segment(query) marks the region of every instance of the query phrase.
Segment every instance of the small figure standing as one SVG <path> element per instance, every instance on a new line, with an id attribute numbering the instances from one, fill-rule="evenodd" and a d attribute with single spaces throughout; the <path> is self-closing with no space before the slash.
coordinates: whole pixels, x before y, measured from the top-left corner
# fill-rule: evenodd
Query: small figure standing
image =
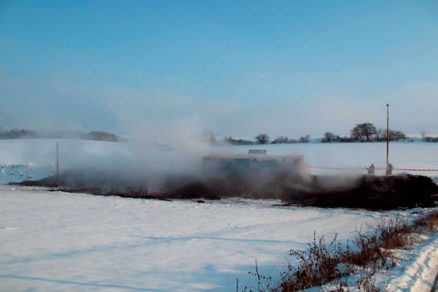
<path id="1" fill-rule="evenodd" d="M 375 175 L 375 167 L 373 163 L 367 168 L 368 172 L 368 175 L 373 176 Z"/>
<path id="2" fill-rule="evenodd" d="M 392 175 L 393 167 L 394 166 L 390 163 L 388 163 L 386 170 L 386 175 Z"/>

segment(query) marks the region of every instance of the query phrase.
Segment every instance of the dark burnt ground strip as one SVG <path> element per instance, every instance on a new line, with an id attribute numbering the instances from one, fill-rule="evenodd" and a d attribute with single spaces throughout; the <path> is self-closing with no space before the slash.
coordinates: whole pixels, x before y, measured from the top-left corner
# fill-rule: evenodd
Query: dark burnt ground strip
<path id="1" fill-rule="evenodd" d="M 434 207 L 438 198 L 438 186 L 430 177 L 408 175 L 376 177 L 372 176 L 350 177 L 328 176 L 310 176 L 305 178 L 279 173 L 269 178 L 263 177 L 245 176 L 236 174 L 227 176 L 221 178 L 197 179 L 190 178 L 170 179 L 159 192 L 149 192 L 146 185 L 125 185 L 122 181 L 110 184 L 83 182 L 71 178 L 72 173 L 67 173 L 57 178 L 51 177 L 36 181 L 27 181 L 17 184 L 24 186 L 41 186 L 72 193 L 86 193 L 105 196 L 117 196 L 131 198 L 168 200 L 185 199 L 199 199 L 216 200 L 229 197 L 238 197 L 256 199 L 278 199 L 283 201 L 285 205 L 307 206 L 327 208 L 359 208 L 371 210 L 387 210 L 401 208 Z"/>

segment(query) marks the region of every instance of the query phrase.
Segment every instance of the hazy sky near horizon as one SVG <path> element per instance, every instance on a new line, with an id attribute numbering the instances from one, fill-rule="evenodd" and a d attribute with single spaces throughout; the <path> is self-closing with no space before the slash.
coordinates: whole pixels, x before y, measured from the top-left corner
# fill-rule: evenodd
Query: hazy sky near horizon
<path id="1" fill-rule="evenodd" d="M 327 131 L 345 135 L 356 123 L 368 121 L 379 127 L 385 127 L 386 102 L 391 104 L 392 128 L 411 133 L 421 132 L 438 133 L 438 0 L 402 1 L 258 1 L 167 1 L 4 1 L 0 2 L 0 126 L 6 128 L 64 128 L 84 130 L 104 130 L 124 134 L 154 131 L 158 135 L 188 121 L 203 129 L 213 129 L 217 134 L 250 137 L 264 131 L 274 138 L 279 135 L 297 137 L 306 134 L 316 137 Z"/>

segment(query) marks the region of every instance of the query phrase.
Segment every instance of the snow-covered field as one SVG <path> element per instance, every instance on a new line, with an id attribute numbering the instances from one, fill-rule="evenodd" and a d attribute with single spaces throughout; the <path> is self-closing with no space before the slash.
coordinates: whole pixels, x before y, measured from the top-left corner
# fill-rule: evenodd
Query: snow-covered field
<path id="1" fill-rule="evenodd" d="M 48 166 L 36 167 L 31 163 L 27 164 L 28 165 L 18 164 L 4 165 L 0 165 L 0 185 L 7 184 L 11 182 L 18 182 L 26 180 L 36 180 L 44 178 L 53 175 L 54 171 L 52 167 Z"/>
<path id="2" fill-rule="evenodd" d="M 131 143 L 118 143 L 78 140 L 60 140 L 60 164 L 61 170 L 77 167 L 99 167 L 103 168 L 114 167 L 118 169 L 132 169 L 145 171 L 149 169 L 158 169 L 166 171 L 175 170 L 175 165 L 184 170 L 189 169 L 195 171 L 200 165 L 200 160 L 203 155 L 213 152 L 247 153 L 249 149 L 257 148 L 266 149 L 268 154 L 279 155 L 303 155 L 306 163 L 312 166 L 348 168 L 346 171 L 340 170 L 341 173 L 365 173 L 365 168 L 373 162 L 377 168 L 385 168 L 386 143 L 320 143 L 236 146 L 209 147 L 203 144 L 185 145 L 174 147 L 174 151 L 163 149 L 136 141 Z M 0 166 L 5 166 L 18 164 L 33 167 L 32 178 L 40 178 L 41 174 L 55 173 L 55 139 L 22 139 L 20 140 L 0 140 Z M 438 169 L 438 143 L 429 143 L 414 142 L 410 143 L 390 143 L 390 161 L 396 168 L 429 169 Z M 0 185 L 8 180 L 19 181 L 19 176 L 8 177 L 8 171 L 4 171 L 0 176 Z M 328 170 L 312 168 L 308 172 L 322 174 L 334 174 L 333 168 Z M 420 172 L 410 171 L 410 173 L 438 177 L 438 172 Z M 383 174 L 384 170 L 377 169 L 376 174 Z M 356 172 L 350 168 L 357 168 Z M 394 171 L 395 174 L 402 171 Z"/>
<path id="3" fill-rule="evenodd" d="M 310 143 L 308 144 L 288 144 L 266 145 L 236 146 L 220 147 L 217 151 L 222 151 L 226 150 L 241 153 L 247 153 L 248 149 L 266 149 L 268 154 L 295 155 L 303 155 L 306 163 L 312 166 L 348 168 L 346 171 L 339 170 L 340 173 L 351 173 L 353 168 L 357 168 L 357 173 L 365 173 L 365 168 L 373 162 L 377 168 L 383 169 L 375 171 L 377 175 L 383 175 L 386 161 L 386 143 Z M 438 169 L 438 143 L 409 142 L 405 143 L 390 143 L 390 161 L 395 168 L 430 169 Z M 333 169 L 324 170 L 315 168 L 308 171 L 319 174 L 334 173 Z M 411 171 L 408 173 L 419 174 L 429 176 L 438 176 L 438 171 L 434 172 L 427 172 Z M 400 173 L 405 171 L 394 171 L 395 174 Z"/>
<path id="4" fill-rule="evenodd" d="M 342 241 L 352 237 L 355 230 L 361 229 L 391 216 L 407 216 L 409 211 L 373 212 L 358 210 L 272 207 L 273 202 L 232 200 L 200 204 L 189 201 L 168 202 L 52 192 L 42 189 L 0 186 L 0 291 L 33 290 L 43 291 L 62 290 L 88 291 L 101 290 L 184 290 L 188 291 L 199 290 L 234 291 L 237 277 L 241 286 L 255 286 L 255 278 L 247 273 L 254 270 L 256 260 L 261 271 L 277 279 L 287 263 L 289 249 L 304 248 L 313 238 L 313 231 L 331 237 L 336 233 Z M 249 148 L 268 148 L 268 154 L 294 154 L 304 155 L 306 162 L 312 165 L 330 166 L 363 167 L 373 163 L 379 166 L 384 165 L 385 153 L 384 143 L 366 144 L 309 144 L 227 147 L 214 148 L 207 151 L 246 153 Z M 102 167 L 114 164 L 122 169 L 142 155 L 151 155 L 151 151 L 123 144 L 91 141 L 66 141 L 61 141 L 61 168 L 96 164 Z M 13 165 L 32 166 L 34 176 L 42 176 L 53 171 L 55 140 L 0 140 L 0 165 L 6 166 L 2 183 L 20 180 L 20 175 L 7 177 Z M 431 269 L 421 269 L 425 265 L 437 265 L 432 260 L 437 253 L 436 238 L 432 238 L 417 249 L 401 269 L 386 277 L 396 292 L 407 280 L 414 285 L 431 273 Z M 391 147 L 391 160 L 395 167 L 438 168 L 438 144 L 416 143 L 393 143 Z M 145 159 L 138 163 L 154 163 L 158 161 Z M 178 166 L 173 158 L 165 161 Z M 438 173 L 423 173 L 437 177 Z"/>
<path id="5" fill-rule="evenodd" d="M 415 250 L 405 254 L 403 262 L 393 270 L 383 272 L 379 275 L 378 279 L 380 287 L 384 287 L 386 291 L 390 292 L 394 291 L 433 291 L 433 288 L 437 289 L 438 287 L 434 287 L 434 282 L 438 274 L 438 234 L 434 233 L 430 238 L 426 238 Z"/>
<path id="6" fill-rule="evenodd" d="M 246 273 L 254 270 L 255 259 L 263 272 L 272 274 L 275 279 L 287 263 L 287 253 L 292 248 L 304 248 L 307 243 L 312 240 L 314 231 L 331 236 L 337 232 L 342 239 L 350 238 L 354 231 L 395 213 L 385 213 L 345 210 L 328 210 L 313 208 L 289 208 L 271 207 L 269 202 L 218 202 L 202 204 L 186 201 L 167 202 L 61 193 L 35 189 L 2 187 L 0 191 L 0 288 L 5 291 L 36 289 L 43 291 L 52 290 L 143 289 L 172 291 L 177 290 L 209 289 L 221 291 L 233 291 L 238 277 L 242 285 L 254 285 L 255 279 Z"/>

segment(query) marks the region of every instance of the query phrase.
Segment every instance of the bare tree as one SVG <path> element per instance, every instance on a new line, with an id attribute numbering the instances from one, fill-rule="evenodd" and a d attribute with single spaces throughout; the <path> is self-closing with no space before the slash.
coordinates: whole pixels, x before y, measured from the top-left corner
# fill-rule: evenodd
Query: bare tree
<path id="1" fill-rule="evenodd" d="M 355 140 L 357 140 L 363 142 L 368 142 L 372 141 L 375 137 L 377 133 L 376 127 L 371 123 L 367 122 L 366 123 L 358 124 L 351 130 L 351 137 Z"/>
<path id="2" fill-rule="evenodd" d="M 389 140 L 392 141 L 397 141 L 406 139 L 407 137 L 404 132 L 397 130 L 391 130 L 391 128 L 388 132 L 389 132 Z M 379 137 L 379 133 L 377 134 L 378 140 L 386 140 L 387 136 L 387 131 L 385 129 Z M 380 128 L 378 131 L 379 132 Z"/>
<path id="3" fill-rule="evenodd" d="M 265 144 L 269 142 L 269 136 L 266 134 L 262 134 L 264 133 L 257 135 L 255 138 L 258 144 Z"/>
<path id="4" fill-rule="evenodd" d="M 425 138 L 426 134 L 426 132 L 425 131 L 421 131 L 420 134 L 423 139 Z"/>
<path id="5" fill-rule="evenodd" d="M 309 143 L 310 139 L 310 136 L 308 135 L 307 135 L 300 137 L 299 140 L 300 143 Z"/>
<path id="6" fill-rule="evenodd" d="M 397 141 L 401 140 L 406 139 L 406 135 L 401 131 L 389 130 L 389 140 L 392 141 Z M 385 140 L 386 138 L 386 133 L 385 135 Z"/>
<path id="7" fill-rule="evenodd" d="M 339 136 L 334 134 L 331 132 L 327 132 L 325 133 L 324 134 L 324 135 L 322 139 L 322 142 L 332 142 L 337 141 L 339 140 Z"/>
<path id="8" fill-rule="evenodd" d="M 376 130 L 376 140 L 379 141 L 386 139 L 385 136 L 386 138 L 386 129 L 384 129 L 380 128 Z"/>
<path id="9" fill-rule="evenodd" d="M 288 138 L 284 136 L 281 136 L 277 138 L 272 141 L 272 144 L 279 144 L 288 143 L 289 139 Z"/>

